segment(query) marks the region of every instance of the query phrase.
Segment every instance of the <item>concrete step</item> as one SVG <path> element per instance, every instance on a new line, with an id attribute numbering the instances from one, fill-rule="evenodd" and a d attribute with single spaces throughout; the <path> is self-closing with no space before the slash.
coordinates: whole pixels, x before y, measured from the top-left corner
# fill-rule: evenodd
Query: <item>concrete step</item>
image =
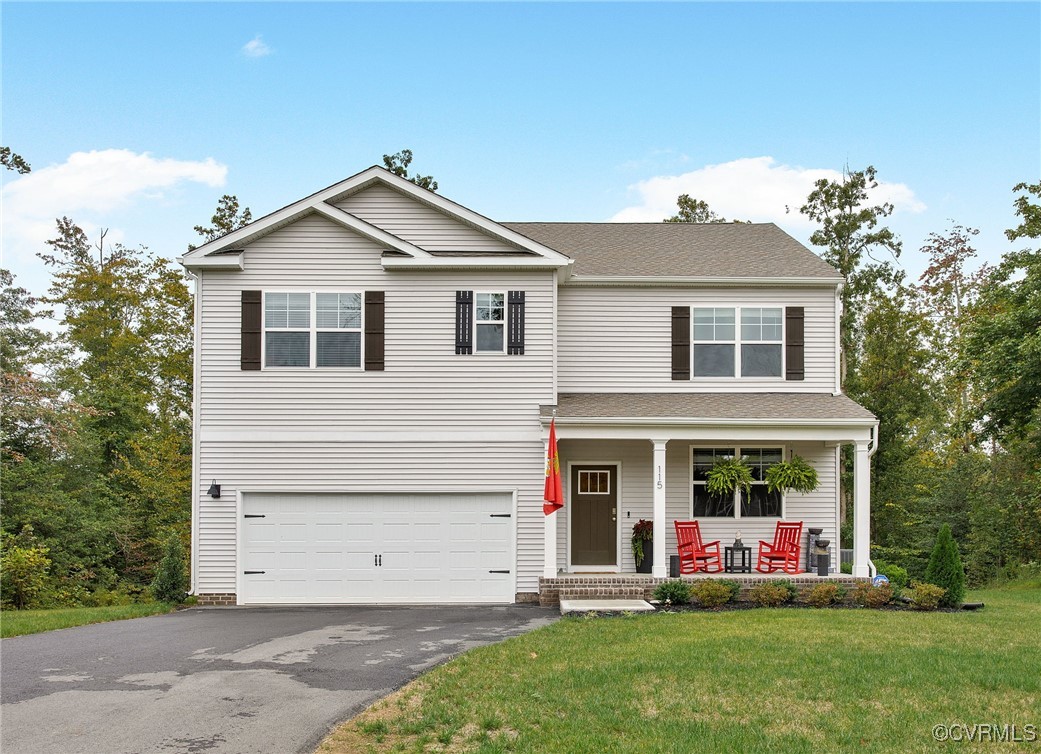
<path id="1" fill-rule="evenodd" d="M 642 599 L 560 599 L 560 614 L 569 614 L 595 612 L 600 613 L 645 612 L 654 611 L 654 607 Z"/>

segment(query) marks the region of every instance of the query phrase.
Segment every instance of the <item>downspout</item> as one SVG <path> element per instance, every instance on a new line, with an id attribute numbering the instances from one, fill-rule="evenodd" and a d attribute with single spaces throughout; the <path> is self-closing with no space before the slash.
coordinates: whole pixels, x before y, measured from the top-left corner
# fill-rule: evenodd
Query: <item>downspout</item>
<path id="1" fill-rule="evenodd" d="M 879 424 L 877 421 L 871 431 L 871 439 L 869 444 L 868 459 L 869 459 L 874 455 L 878 448 L 878 442 Z M 870 541 L 869 544 L 869 556 L 868 560 L 869 574 L 872 579 L 877 575 L 877 569 L 870 557 Z"/>
<path id="2" fill-rule="evenodd" d="M 200 421 L 199 417 L 200 391 L 201 320 L 202 270 L 196 273 L 187 272 L 194 282 L 193 323 L 193 380 L 192 403 L 192 455 L 191 486 L 191 534 L 189 595 L 195 595 L 197 588 L 198 534 L 199 525 L 198 500 L 200 466 L 199 461 L 199 433 Z"/>

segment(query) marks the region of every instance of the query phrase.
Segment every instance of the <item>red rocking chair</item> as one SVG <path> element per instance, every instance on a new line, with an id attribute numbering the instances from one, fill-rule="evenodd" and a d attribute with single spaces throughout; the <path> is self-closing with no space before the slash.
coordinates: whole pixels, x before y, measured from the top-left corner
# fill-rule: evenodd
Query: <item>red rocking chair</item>
<path id="1" fill-rule="evenodd" d="M 773 544 L 760 540 L 758 560 L 756 570 L 763 573 L 772 573 L 778 569 L 790 574 L 796 574 L 800 572 L 799 565 L 801 550 L 801 533 L 803 526 L 803 522 L 789 523 L 778 521 L 776 527 Z"/>
<path id="2" fill-rule="evenodd" d="M 720 555 L 719 540 L 703 544 L 698 521 L 674 521 L 677 536 L 680 570 L 681 574 L 695 573 L 699 571 L 712 572 L 719 572 L 723 570 Z"/>

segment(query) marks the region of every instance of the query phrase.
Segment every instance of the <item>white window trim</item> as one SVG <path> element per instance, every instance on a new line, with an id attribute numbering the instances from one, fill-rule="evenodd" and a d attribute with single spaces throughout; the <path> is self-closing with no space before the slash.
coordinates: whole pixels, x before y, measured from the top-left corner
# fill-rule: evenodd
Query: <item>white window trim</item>
<path id="1" fill-rule="evenodd" d="M 713 381 L 744 382 L 753 381 L 784 382 L 786 373 L 786 351 L 785 347 L 786 327 L 786 304 L 770 302 L 751 305 L 743 305 L 723 303 L 719 304 L 695 304 L 690 307 L 691 343 L 689 368 L 692 381 Z M 747 341 L 748 344 L 780 344 L 781 360 L 779 376 L 741 376 L 741 347 L 744 343 L 741 338 L 741 313 L 743 309 L 781 309 L 781 341 Z M 707 341 L 694 338 L 694 309 L 733 309 L 735 313 L 735 328 L 734 339 L 729 341 Z M 694 347 L 698 345 L 733 345 L 735 354 L 734 365 L 734 376 L 729 377 L 719 376 L 698 376 L 694 369 Z"/>
<path id="2" fill-rule="evenodd" d="M 473 301 L 473 335 L 473 355 L 506 355 L 508 338 L 507 325 L 509 304 L 507 291 L 500 290 L 488 291 L 490 290 L 479 291 L 475 290 Z M 478 328 L 481 324 L 477 317 L 478 299 L 479 295 L 501 295 L 503 299 L 503 318 L 501 322 L 495 321 L 486 321 L 485 324 L 501 324 L 503 329 L 502 338 L 502 348 L 498 350 L 480 350 L 478 346 L 478 340 L 477 336 Z"/>
<path id="3" fill-rule="evenodd" d="M 327 370 L 348 371 L 364 371 L 365 346 L 364 342 L 365 322 L 365 293 L 361 290 L 347 290 L 341 287 L 306 288 L 292 287 L 279 287 L 262 291 L 261 312 L 262 325 L 261 332 L 261 360 L 262 370 L 283 371 Z M 271 332 L 309 332 L 309 366 L 268 366 L 266 360 L 266 346 L 268 329 L 266 321 L 266 308 L 268 293 L 307 293 L 309 297 L 309 328 L 272 328 Z M 357 294 L 360 298 L 360 323 L 358 328 L 317 328 L 317 293 Z M 349 366 L 317 366 L 317 336 L 318 332 L 358 332 L 360 336 L 359 365 L 355 367 Z"/>
<path id="4" fill-rule="evenodd" d="M 782 490 L 781 497 L 781 508 L 780 517 L 768 516 L 741 516 L 740 489 L 734 490 L 734 515 L 730 517 L 694 517 L 694 485 L 704 486 L 704 483 L 694 480 L 693 476 L 694 456 L 695 450 L 719 449 L 725 448 L 732 450 L 736 453 L 735 457 L 742 457 L 742 449 L 749 449 L 780 448 L 782 461 L 789 456 L 788 446 L 784 444 L 764 442 L 753 444 L 732 444 L 723 441 L 716 443 L 690 445 L 688 457 L 688 510 L 692 519 L 711 521 L 738 521 L 742 520 L 759 521 L 767 521 L 786 520 L 786 495 Z M 755 486 L 765 486 L 765 483 L 754 482 Z"/>

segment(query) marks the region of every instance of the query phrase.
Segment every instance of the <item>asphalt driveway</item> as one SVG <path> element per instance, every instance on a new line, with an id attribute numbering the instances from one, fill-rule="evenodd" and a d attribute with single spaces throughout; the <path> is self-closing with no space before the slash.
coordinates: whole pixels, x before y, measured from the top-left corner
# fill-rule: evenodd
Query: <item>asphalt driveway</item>
<path id="1" fill-rule="evenodd" d="M 553 610 L 524 605 L 496 607 L 356 607 L 191 609 L 171 614 L 0 640 L 1 751 L 5 754 L 176 752 L 267 753 L 310 752 L 330 728 L 428 669 L 468 649 L 501 640 L 550 623 L 560 615 Z"/>

